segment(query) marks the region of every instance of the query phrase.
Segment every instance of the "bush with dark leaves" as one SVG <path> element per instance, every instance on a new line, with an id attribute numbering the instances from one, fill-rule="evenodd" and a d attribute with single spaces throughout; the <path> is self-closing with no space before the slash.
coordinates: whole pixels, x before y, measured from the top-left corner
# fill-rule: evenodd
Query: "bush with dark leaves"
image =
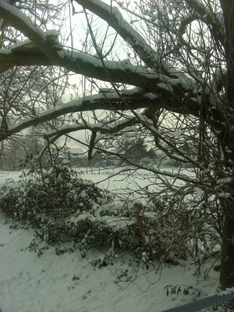
<path id="1" fill-rule="evenodd" d="M 37 236 L 48 243 L 53 245 L 59 242 L 71 241 L 76 235 L 74 227 L 70 227 L 66 220 L 70 216 L 75 214 L 78 215 L 86 212 L 90 212 L 95 207 L 99 209 L 111 201 L 114 196 L 109 192 L 98 188 L 93 182 L 81 179 L 75 170 L 66 165 L 56 166 L 41 174 L 27 175 L 21 176 L 20 180 L 16 182 L 12 180 L 8 180 L 0 190 L 0 206 L 2 211 L 9 217 L 26 225 L 31 225 L 37 229 Z"/>

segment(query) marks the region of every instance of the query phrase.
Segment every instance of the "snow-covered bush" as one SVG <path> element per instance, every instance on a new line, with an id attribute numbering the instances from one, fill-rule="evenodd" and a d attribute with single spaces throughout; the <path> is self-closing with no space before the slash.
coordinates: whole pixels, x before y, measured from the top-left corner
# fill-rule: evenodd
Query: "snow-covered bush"
<path id="1" fill-rule="evenodd" d="M 154 197 L 152 193 L 152 197 L 146 208 L 140 203 L 134 204 L 134 215 L 140 230 L 142 248 L 143 252 L 142 257 L 143 262 L 155 258 L 168 262 L 175 263 L 181 260 L 191 259 L 195 263 L 199 265 L 206 259 L 213 256 L 218 256 L 218 251 L 220 248 L 221 237 L 219 232 L 216 227 L 219 221 L 215 216 L 209 217 L 202 212 L 203 207 L 198 205 L 194 209 L 191 204 L 182 201 L 170 200 L 166 202 Z M 206 206 L 207 211 L 214 207 Z"/>
<path id="2" fill-rule="evenodd" d="M 136 220 L 128 214 L 122 203 L 114 199 L 114 194 L 102 189 L 98 188 L 93 182 L 81 179 L 76 171 L 65 165 L 55 166 L 48 170 L 41 173 L 25 175 L 18 181 L 8 180 L 0 190 L 0 206 L 2 211 L 15 222 L 22 224 L 28 227 L 30 224 L 35 230 L 35 234 L 30 249 L 40 253 L 46 246 L 51 245 L 56 246 L 57 253 L 61 253 L 75 248 L 79 248 L 85 257 L 87 249 L 91 247 L 98 247 L 117 248 L 130 251 L 138 250 L 141 246 L 141 235 Z M 69 248 L 63 243 L 70 243 Z"/>
<path id="3" fill-rule="evenodd" d="M 102 190 L 90 181 L 86 181 L 80 178 L 75 170 L 73 170 L 66 165 L 61 166 L 56 166 L 41 174 L 34 175 L 22 176 L 20 180 L 16 182 L 10 180 L 6 181 L 5 185 L 0 189 L 0 203 L 1 209 L 7 215 L 15 220 L 23 222 L 25 224 L 29 224 L 38 229 L 38 232 L 44 233 L 43 237 L 48 243 L 52 244 L 61 241 L 66 241 L 70 236 L 70 230 L 64 227 L 67 217 L 75 213 L 80 213 L 91 210 L 96 204 L 96 206 L 107 204 L 111 200 L 113 195 L 106 191 Z"/>
<path id="4" fill-rule="evenodd" d="M 32 250 L 40 252 L 42 246 L 54 245 L 58 254 L 79 248 L 84 256 L 89 248 L 105 247 L 113 253 L 126 250 L 134 252 L 138 259 L 147 264 L 155 259 L 159 259 L 163 262 L 168 261 L 175 263 L 183 259 L 192 259 L 199 264 L 201 259 L 212 253 L 218 245 L 220 237 L 208 217 L 201 213 L 198 204 L 194 210 L 186 203 L 175 199 L 171 200 L 163 200 L 151 193 L 147 193 L 148 201 L 147 207 L 140 203 L 123 202 L 114 198 L 114 194 L 99 188 L 92 182 L 81 179 L 76 171 L 65 165 L 56 166 L 41 174 L 23 176 L 17 183 L 9 179 L 0 190 L 0 206 L 2 211 L 14 220 L 19 221 L 25 225 L 32 225 L 35 229 L 35 236 L 30 246 Z"/>

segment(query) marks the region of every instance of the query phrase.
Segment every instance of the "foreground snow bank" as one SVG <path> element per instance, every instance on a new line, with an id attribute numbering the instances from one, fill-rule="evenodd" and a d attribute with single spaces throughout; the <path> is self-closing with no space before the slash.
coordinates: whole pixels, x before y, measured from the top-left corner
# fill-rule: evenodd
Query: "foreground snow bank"
<path id="1" fill-rule="evenodd" d="M 33 231 L 22 229 L 9 231 L 9 224 L 5 224 L 3 215 L 0 215 L 0 307 L 3 312 L 55 312 L 88 312 L 95 311 L 99 312 L 124 311 L 134 312 L 151 311 L 159 311 L 191 301 L 197 297 L 198 290 L 201 294 L 199 298 L 215 293 L 219 274 L 212 270 L 206 280 L 201 277 L 194 276 L 195 268 L 189 264 L 168 267 L 155 273 L 155 268 L 148 272 L 142 268 L 139 269 L 134 261 L 130 256 L 118 256 L 112 263 L 99 269 L 95 264 L 102 260 L 103 253 L 91 251 L 84 260 L 78 250 L 72 253 L 67 253 L 59 256 L 55 255 L 53 248 L 48 249 L 39 258 L 36 253 L 30 253 L 27 248 L 32 239 Z M 183 287 L 192 286 L 192 290 L 189 294 L 171 295 L 167 296 L 165 287 L 170 285 L 169 290 L 178 285 Z"/>

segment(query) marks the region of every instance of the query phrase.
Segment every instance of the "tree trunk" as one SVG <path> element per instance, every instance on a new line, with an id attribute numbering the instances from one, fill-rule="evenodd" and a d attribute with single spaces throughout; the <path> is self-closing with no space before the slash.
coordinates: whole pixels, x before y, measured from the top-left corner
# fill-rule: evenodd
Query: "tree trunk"
<path id="1" fill-rule="evenodd" d="M 234 220 L 230 215 L 229 213 L 226 213 L 225 216 L 222 245 L 221 261 L 220 282 L 222 290 L 224 290 L 228 288 L 234 287 Z M 233 210 L 233 206 L 229 208 Z"/>
<path id="2" fill-rule="evenodd" d="M 226 112 L 228 112 L 226 116 L 226 133 L 223 145 L 224 148 L 228 147 L 228 149 L 232 152 L 227 160 L 227 166 L 230 172 L 233 172 L 234 160 L 234 151 L 233 132 L 234 120 L 233 116 L 234 102 L 234 17 L 234 1 L 226 0 L 220 0 L 223 12 L 226 37 L 226 44 L 225 49 L 227 69 L 226 94 Z M 234 184 L 232 180 L 232 183 L 229 187 L 230 198 L 223 203 L 222 207 L 225 215 L 222 244 L 221 262 L 220 283 L 222 289 L 234 287 Z M 234 301 L 227 305 L 230 309 L 234 307 Z"/>

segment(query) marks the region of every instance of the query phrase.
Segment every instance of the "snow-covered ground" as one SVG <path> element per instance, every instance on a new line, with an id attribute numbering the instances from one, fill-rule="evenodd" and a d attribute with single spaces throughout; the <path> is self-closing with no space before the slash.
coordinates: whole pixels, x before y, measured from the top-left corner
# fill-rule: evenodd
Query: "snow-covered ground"
<path id="1" fill-rule="evenodd" d="M 35 252 L 31 252 L 27 249 L 32 239 L 33 231 L 24 229 L 13 230 L 9 229 L 10 224 L 5 223 L 3 215 L 0 215 L 0 309 L 4 312 L 90 312 L 94 311 L 101 312 L 109 312 L 113 311 L 124 312 L 139 312 L 152 311 L 157 312 L 189 302 L 215 293 L 218 285 L 219 273 L 211 269 L 207 278 L 203 279 L 211 265 L 207 262 L 201 269 L 200 276 L 195 275 L 196 268 L 188 262 L 181 262 L 178 266 L 167 265 L 162 269 L 151 268 L 147 271 L 142 265 L 138 267 L 131 255 L 125 255 L 117 254 L 113 262 L 99 268 L 98 263 L 104 256 L 105 251 L 89 251 L 86 258 L 82 258 L 78 250 L 72 253 L 68 253 L 57 256 L 53 248 L 47 249 L 39 258 Z M 102 182 L 111 189 L 117 189 L 118 185 L 123 188 L 123 183 L 128 183 L 126 180 L 114 178 L 111 182 Z M 19 173 L 0 172 L 0 183 L 7 178 L 16 178 Z M 84 177 L 97 181 L 107 177 L 103 174 L 92 176 L 88 174 Z M 167 296 L 167 290 L 177 289 L 180 285 L 182 293 Z M 189 289 L 189 294 L 183 294 L 183 289 Z"/>

